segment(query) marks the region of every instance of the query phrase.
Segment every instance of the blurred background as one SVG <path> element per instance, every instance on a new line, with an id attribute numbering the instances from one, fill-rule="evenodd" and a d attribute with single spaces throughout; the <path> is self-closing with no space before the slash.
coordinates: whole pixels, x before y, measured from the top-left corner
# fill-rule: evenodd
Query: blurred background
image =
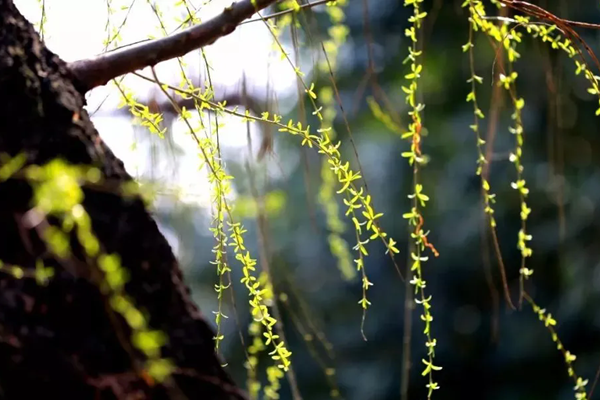
<path id="1" fill-rule="evenodd" d="M 329 232 L 317 196 L 320 184 L 321 158 L 314 150 L 301 148 L 298 139 L 253 123 L 249 135 L 246 124 L 235 118 L 224 118 L 220 136 L 228 172 L 235 176 L 232 199 L 236 216 L 247 226 L 246 242 L 255 259 L 259 254 L 253 185 L 265 196 L 270 267 L 276 292 L 285 296 L 279 301 L 295 374 L 304 399 L 328 399 L 336 389 L 345 400 L 400 399 L 404 358 L 410 359 L 408 400 L 426 398 L 426 380 L 420 375 L 425 350 L 420 308 L 406 315 L 412 293 L 398 276 L 381 243 L 370 244 L 366 266 L 372 286 L 365 327 L 366 342 L 361 336 L 360 279 L 344 280 L 327 242 Z M 422 31 L 423 56 L 424 150 L 431 160 L 421 173 L 425 191 L 431 199 L 425 212 L 426 228 L 440 255 L 425 264 L 424 272 L 432 298 L 433 335 L 437 340 L 436 364 L 444 368 L 435 375 L 442 388 L 433 395 L 439 399 L 573 399 L 573 383 L 548 331 L 526 303 L 521 311 L 512 311 L 504 303 L 498 266 L 488 239 L 482 239 L 483 220 L 480 181 L 475 174 L 477 154 L 474 134 L 468 127 L 473 122 L 472 104 L 464 102 L 470 89 L 468 57 L 460 48 L 468 39 L 467 11 L 461 8 L 462 0 L 425 0 L 421 7 L 429 13 Z M 600 253 L 600 140 L 598 133 L 597 100 L 587 92 L 588 83 L 575 73 L 574 60 L 525 35 L 516 65 L 518 94 L 525 99 L 524 177 L 530 189 L 528 229 L 534 256 L 527 263 L 535 272 L 527 287 L 536 301 L 556 318 L 559 338 L 577 358 L 573 367 L 592 384 L 600 362 Z M 384 214 L 380 224 L 399 244 L 398 263 L 405 273 L 409 248 L 407 225 L 401 214 L 410 211 L 411 169 L 401 155 L 410 145 L 373 116 L 366 98 L 374 97 L 404 129 L 409 121 L 403 91 L 408 41 L 404 34 L 412 10 L 396 0 L 348 1 L 344 8 L 348 36 L 337 55 L 336 83 L 375 207 Z M 154 215 L 181 262 L 196 301 L 212 324 L 217 306 L 210 225 L 210 195 L 206 172 L 200 168 L 198 150 L 158 89 L 133 76 L 123 80 L 140 101 L 165 114 L 164 126 L 169 128 L 164 140 L 133 124 L 126 108 L 118 109 L 119 93 L 111 84 L 90 92 L 87 106 L 102 137 L 126 165 L 128 171 L 155 192 Z M 269 109 L 296 121 L 304 118 L 315 127 L 318 121 L 299 101 L 295 72 L 273 47 L 272 37 L 262 22 L 250 22 L 206 49 L 216 96 L 242 108 L 244 95 L 253 102 L 252 112 Z M 498 199 L 495 206 L 499 240 L 513 299 L 517 299 L 520 253 L 516 246 L 520 211 L 519 198 L 509 184 L 515 179 L 514 166 L 507 160 L 515 139 L 509 132 L 510 102 L 502 90 L 492 156 L 490 184 Z M 69 62 L 103 52 L 108 13 L 106 1 L 46 0 L 45 39 L 50 49 Z M 122 45 L 162 35 L 151 5 L 159 6 L 171 32 L 186 14 L 172 1 L 113 1 L 110 27 L 121 27 Z M 300 14 L 299 51 L 296 55 L 289 29 L 282 33 L 282 43 L 315 87 L 331 84 L 328 75 L 317 72 L 321 44 L 331 23 L 323 4 Z M 247 291 L 239 282 L 241 271 L 232 263 L 236 308 L 226 295 L 223 354 L 236 381 L 243 386 L 246 379 L 244 347 L 240 341 L 240 332 L 248 345 Z M 480 107 L 489 118 L 493 86 L 495 53 L 486 37 L 478 34 L 475 41 L 475 69 L 485 82 L 477 88 Z M 566 19 L 600 23 L 600 3 L 580 0 L 534 0 L 537 4 Z M 199 51 L 186 55 L 187 70 L 198 87 L 208 79 Z M 341 153 L 357 167 L 341 112 L 333 122 L 343 144 Z M 207 4 L 191 1 L 202 20 L 218 14 L 228 2 L 214 0 Z M 32 0 L 14 1 L 33 23 L 40 23 L 40 2 Z M 157 73 L 165 82 L 179 84 L 177 62 L 159 64 Z M 600 44 L 596 30 L 577 30 L 594 51 Z M 273 151 L 258 158 L 264 138 L 273 133 Z M 292 399 L 287 381 L 282 381 L 281 399 Z M 490 131 L 488 118 L 482 121 L 482 134 L 487 137 Z M 355 240 L 352 229 L 342 235 L 352 246 Z M 484 0 L 489 14 L 497 15 L 499 11 Z M 271 364 L 266 355 L 259 365 Z"/>

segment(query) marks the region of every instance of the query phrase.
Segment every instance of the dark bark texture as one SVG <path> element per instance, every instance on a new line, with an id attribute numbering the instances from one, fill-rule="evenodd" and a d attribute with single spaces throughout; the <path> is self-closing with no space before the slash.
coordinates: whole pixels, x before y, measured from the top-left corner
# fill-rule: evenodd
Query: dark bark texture
<path id="1" fill-rule="evenodd" d="M 30 278 L 17 279 L 0 271 L 0 399 L 194 399 L 240 399 L 245 397 L 221 366 L 214 352 L 213 332 L 190 298 L 177 262 L 168 244 L 139 198 L 125 198 L 113 192 L 85 189 L 84 207 L 91 216 L 93 229 L 105 253 L 118 253 L 131 278 L 125 289 L 138 307 L 147 313 L 151 327 L 167 333 L 169 342 L 164 348 L 163 356 L 171 359 L 177 367 L 172 379 L 164 384 L 152 384 L 140 374 L 136 363 L 143 359 L 138 353 L 134 358 L 118 336 L 119 332 L 130 338 L 127 326 L 122 318 L 112 319 L 105 298 L 89 276 L 92 265 L 87 265 L 73 237 L 72 242 L 74 262 L 81 266 L 77 275 L 46 249 L 35 228 L 28 228 L 23 222 L 23 216 L 31 207 L 31 188 L 24 179 L 14 178 L 0 184 L 0 260 L 33 271 L 38 258 L 55 270 L 55 275 L 45 287 Z M 25 152 L 29 164 L 43 164 L 58 157 L 71 163 L 97 166 L 108 181 L 126 182 L 132 179 L 125 171 L 123 165 L 103 143 L 84 109 L 84 98 L 65 63 L 44 47 L 32 27 L 9 0 L 0 0 L 0 152 L 13 156 Z"/>

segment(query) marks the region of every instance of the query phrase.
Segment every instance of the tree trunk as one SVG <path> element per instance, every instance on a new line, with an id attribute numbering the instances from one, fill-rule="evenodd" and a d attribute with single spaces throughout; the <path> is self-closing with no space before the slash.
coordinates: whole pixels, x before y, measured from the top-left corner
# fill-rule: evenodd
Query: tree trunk
<path id="1" fill-rule="evenodd" d="M 24 179 L 17 177 L 0 183 L 0 260 L 7 264 L 16 265 L 34 272 L 37 259 L 55 270 L 54 276 L 45 286 L 28 277 L 18 279 L 0 269 L 0 399 L 141 399 L 182 398 L 205 399 L 240 399 L 245 397 L 233 384 L 214 352 L 213 332 L 191 300 L 175 256 L 139 197 L 125 198 L 113 192 L 86 189 L 83 204 L 92 221 L 92 227 L 105 253 L 118 253 L 131 278 L 124 289 L 138 307 L 147 313 L 151 327 L 164 332 L 169 337 L 161 356 L 171 359 L 177 367 L 171 379 L 162 384 L 154 383 L 141 374 L 131 353 L 128 326 L 121 317 L 114 318 L 103 294 L 87 275 L 94 266 L 87 264 L 76 241 L 72 238 L 73 256 L 82 267 L 79 275 L 68 269 L 46 247 L 35 229 L 23 223 L 23 216 L 31 207 L 32 189 Z M 58 157 L 71 163 L 97 166 L 105 179 L 122 183 L 131 181 L 121 162 L 103 143 L 84 109 L 84 98 L 65 63 L 45 47 L 32 27 L 9 0 L 0 0 L 0 152 L 14 156 L 20 153 L 27 155 L 27 164 L 43 164 Z M 125 333 L 125 344 L 119 334 Z"/>

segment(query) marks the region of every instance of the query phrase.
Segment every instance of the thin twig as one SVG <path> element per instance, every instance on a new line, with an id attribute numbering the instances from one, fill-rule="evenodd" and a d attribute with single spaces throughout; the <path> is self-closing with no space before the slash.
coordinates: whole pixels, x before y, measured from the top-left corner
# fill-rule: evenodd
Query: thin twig
<path id="1" fill-rule="evenodd" d="M 292 8 L 285 10 L 268 15 L 264 16 L 261 18 L 256 18 L 244 21 L 239 24 L 240 25 L 272 19 L 292 12 L 296 12 L 296 10 Z M 312 3 L 306 3 L 299 6 L 299 9 L 311 8 L 320 5 L 335 1 L 333 0 L 319 0 Z"/>

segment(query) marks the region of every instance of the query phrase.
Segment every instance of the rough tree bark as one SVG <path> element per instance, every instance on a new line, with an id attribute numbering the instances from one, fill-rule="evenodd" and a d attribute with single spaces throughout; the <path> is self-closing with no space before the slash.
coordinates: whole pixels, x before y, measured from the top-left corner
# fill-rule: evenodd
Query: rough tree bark
<path id="1" fill-rule="evenodd" d="M 152 328 L 164 331 L 169 339 L 162 356 L 172 359 L 178 368 L 169 384 L 153 384 L 144 378 L 117 336 L 119 329 L 128 329 L 124 322 L 111 320 L 103 295 L 84 273 L 80 276 L 68 270 L 46 249 L 35 228 L 28 228 L 23 222 L 23 215 L 31 208 L 31 188 L 25 180 L 16 178 L 0 183 L 0 261 L 34 271 L 37 258 L 55 270 L 55 275 L 46 286 L 39 286 L 34 279 L 18 279 L 0 271 L 0 399 L 144 399 L 179 398 L 202 399 L 242 399 L 244 395 L 233 383 L 214 353 L 213 332 L 192 301 L 173 253 L 139 198 L 125 198 L 114 193 L 86 189 L 84 205 L 92 220 L 92 226 L 105 252 L 119 254 L 131 277 L 126 290 L 138 307 L 146 311 Z M 84 108 L 84 97 L 75 84 L 75 77 L 62 60 L 45 48 L 32 27 L 9 0 L 0 0 L 0 152 L 13 156 L 25 152 L 28 164 L 42 164 L 59 157 L 71 163 L 93 165 L 99 168 L 106 179 L 125 183 L 133 179 L 125 172 L 122 162 L 102 143 Z M 78 256 L 76 239 L 72 239 L 73 257 Z M 80 253 L 78 263 L 84 263 Z"/>

